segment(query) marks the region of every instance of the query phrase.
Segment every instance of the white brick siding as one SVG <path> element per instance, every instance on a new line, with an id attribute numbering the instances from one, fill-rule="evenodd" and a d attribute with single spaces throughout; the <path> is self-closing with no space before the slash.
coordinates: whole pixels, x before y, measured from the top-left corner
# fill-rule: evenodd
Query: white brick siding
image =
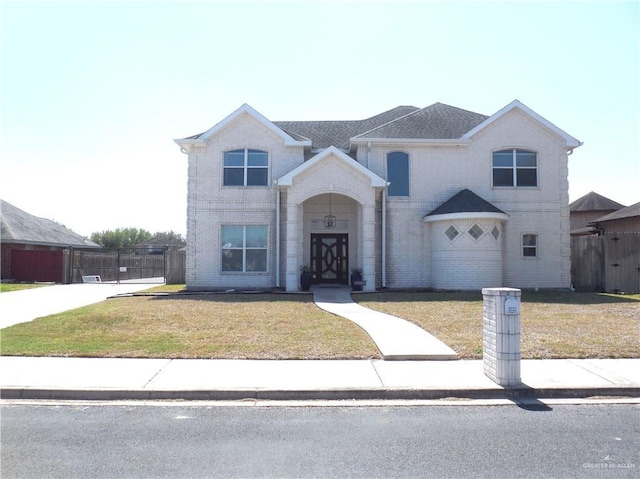
<path id="1" fill-rule="evenodd" d="M 566 288 L 570 282 L 570 269 L 567 154 L 560 137 L 521 111 L 513 109 L 477 133 L 467 144 L 440 146 L 423 144 L 387 145 L 359 146 L 356 159 L 362 166 L 368 164 L 373 173 L 386 179 L 386 154 L 391 151 L 403 151 L 409 154 L 410 198 L 392 197 L 387 199 L 386 256 L 386 278 L 388 288 L 413 288 L 474 289 L 503 286 L 519 288 Z M 314 220 L 321 220 L 328 210 L 328 194 L 332 196 L 332 213 L 337 216 L 349 237 L 349 267 L 364 267 L 368 289 L 381 286 L 382 272 L 381 188 L 372 187 L 370 178 L 344 160 L 330 155 L 297 175 L 290 187 L 277 187 L 273 182 L 302 165 L 305 157 L 304 146 L 285 146 L 284 139 L 248 113 L 244 113 L 199 146 L 195 145 L 189 151 L 187 235 L 187 286 L 194 289 L 247 288 L 270 288 L 276 286 L 276 197 L 281 194 L 280 285 L 297 290 L 299 265 L 309 263 L 310 241 Z M 268 229 L 268 267 L 265 273 L 222 273 L 221 268 L 221 250 L 220 237 L 222 225 L 266 225 Z M 510 216 L 507 220 L 477 220 L 486 233 L 476 242 L 465 232 L 476 221 L 462 220 L 455 222 L 462 235 L 451 243 L 443 233 L 451 222 L 424 222 L 423 217 L 466 187 Z M 512 148 L 537 151 L 538 167 L 538 186 L 533 188 L 493 188 L 492 183 L 492 152 Z M 269 155 L 268 185 L 260 187 L 223 187 L 223 152 L 243 148 L 265 150 Z M 538 234 L 538 257 L 523 258 L 521 241 L 523 234 Z M 501 234 L 498 242 L 489 234 L 494 225 L 499 225 Z"/>

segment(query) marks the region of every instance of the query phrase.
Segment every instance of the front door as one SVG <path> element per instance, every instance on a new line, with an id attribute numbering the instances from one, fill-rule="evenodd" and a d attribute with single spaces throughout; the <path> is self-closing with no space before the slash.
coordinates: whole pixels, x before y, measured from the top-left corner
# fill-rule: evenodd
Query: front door
<path id="1" fill-rule="evenodd" d="M 311 234 L 311 264 L 313 283 L 329 283 L 348 284 L 348 234 Z"/>

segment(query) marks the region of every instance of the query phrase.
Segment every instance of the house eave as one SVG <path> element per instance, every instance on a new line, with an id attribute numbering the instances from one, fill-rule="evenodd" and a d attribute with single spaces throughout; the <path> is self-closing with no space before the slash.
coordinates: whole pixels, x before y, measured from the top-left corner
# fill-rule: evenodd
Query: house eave
<path id="1" fill-rule="evenodd" d="M 464 147 L 468 146 L 470 140 L 464 139 L 427 139 L 405 138 L 365 138 L 355 137 L 350 139 L 351 144 L 365 144 L 369 143 L 384 144 L 410 144 L 418 146 L 422 145 L 429 146 L 442 146 L 449 147 L 453 146 Z"/>
<path id="2" fill-rule="evenodd" d="M 99 245 L 84 244 L 76 243 L 77 244 L 49 242 L 34 240 L 8 239 L 2 239 L 0 242 L 3 245 L 15 244 L 35 246 L 53 247 L 60 248 L 80 248 L 95 249 L 99 249 L 102 247 Z"/>
<path id="3" fill-rule="evenodd" d="M 487 219 L 494 219 L 504 221 L 509 221 L 509 215 L 505 213 L 489 212 L 459 212 L 457 213 L 451 213 L 436 215 L 428 215 L 423 218 L 423 222 L 427 223 L 441 221 L 448 221 L 474 219 L 474 220 Z"/>

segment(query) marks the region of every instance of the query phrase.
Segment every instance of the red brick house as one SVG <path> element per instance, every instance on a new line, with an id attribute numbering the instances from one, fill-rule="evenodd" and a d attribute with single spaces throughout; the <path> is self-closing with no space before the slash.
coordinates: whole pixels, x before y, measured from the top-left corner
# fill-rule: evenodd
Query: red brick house
<path id="1" fill-rule="evenodd" d="M 1 276 L 1 280 L 53 282 L 65 282 L 65 252 L 71 248 L 82 249 L 90 249 L 101 248 L 98 244 L 85 238 L 65 227 L 53 221 L 31 215 L 7 202 L 0 200 L 0 210 Z"/>

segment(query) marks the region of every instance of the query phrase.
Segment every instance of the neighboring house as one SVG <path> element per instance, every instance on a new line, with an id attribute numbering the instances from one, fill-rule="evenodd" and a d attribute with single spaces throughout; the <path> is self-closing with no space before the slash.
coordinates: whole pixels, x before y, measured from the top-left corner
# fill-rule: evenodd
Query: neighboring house
<path id="1" fill-rule="evenodd" d="M 573 202 L 569 204 L 570 218 L 570 233 L 572 236 L 594 234 L 597 232 L 589 224 L 600 217 L 621 209 L 623 205 L 594 192 L 590 192 Z"/>
<path id="2" fill-rule="evenodd" d="M 2 280 L 57 282 L 65 282 L 65 258 L 63 252 L 69 248 L 86 249 L 100 248 L 98 244 L 86 239 L 63 226 L 50 220 L 31 215 L 5 201 L 0 200 L 1 229 L 0 233 L 1 251 L 1 274 Z"/>
<path id="3" fill-rule="evenodd" d="M 599 217 L 588 224 L 599 234 L 626 233 L 640 233 L 640 202 L 627 206 L 613 212 Z"/>
<path id="4" fill-rule="evenodd" d="M 180 249 L 186 246 L 186 242 L 174 241 L 168 241 L 164 238 L 160 237 L 153 237 L 153 238 L 135 245 L 135 248 L 139 250 L 146 250 L 146 254 L 163 254 L 166 249 Z"/>
<path id="5" fill-rule="evenodd" d="M 245 104 L 204 133 L 175 141 L 188 156 L 187 288 L 194 289 L 285 287 L 287 291 L 299 290 L 299 266 L 310 265 L 314 283 L 347 283 L 351 268 L 362 268 L 366 291 L 387 288 L 478 289 L 483 287 L 564 288 L 570 287 L 570 263 L 567 156 L 582 143 L 516 100 L 489 117 L 440 103 L 423 108 L 402 106 L 361 121 L 297 121 L 273 122 Z"/>

